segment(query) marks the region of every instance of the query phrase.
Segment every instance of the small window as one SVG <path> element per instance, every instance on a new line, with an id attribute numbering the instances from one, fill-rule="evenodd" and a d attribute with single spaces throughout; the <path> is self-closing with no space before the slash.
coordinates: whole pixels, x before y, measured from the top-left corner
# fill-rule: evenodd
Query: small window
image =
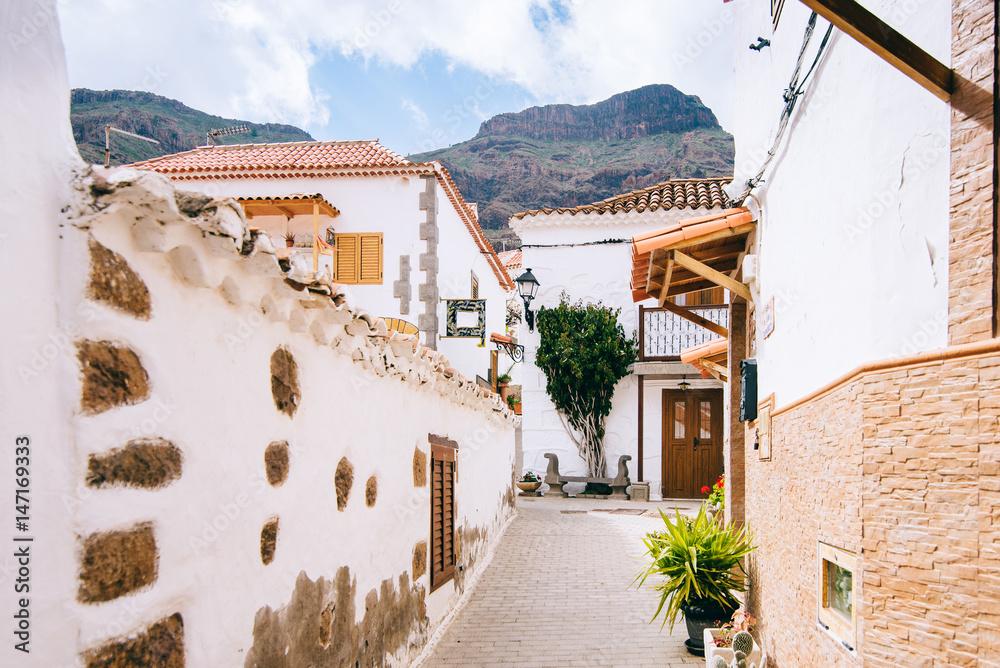
<path id="1" fill-rule="evenodd" d="M 431 511 L 430 570 L 431 592 L 453 578 L 456 560 L 454 544 L 455 522 L 455 508 L 454 487 L 456 480 L 456 457 L 457 443 L 449 439 L 429 434 L 428 439 L 431 446 Z"/>
<path id="2" fill-rule="evenodd" d="M 780 17 L 784 2 L 784 0 L 771 0 L 772 29 L 776 30 Z"/>
<path id="3" fill-rule="evenodd" d="M 819 543 L 819 623 L 848 649 L 854 651 L 855 644 L 856 615 L 854 601 L 854 579 L 857 566 L 857 555 L 824 543 Z"/>
<path id="4" fill-rule="evenodd" d="M 479 282 L 478 278 L 475 273 L 471 273 L 471 299 L 475 300 L 479 300 Z"/>
<path id="5" fill-rule="evenodd" d="M 333 281 L 345 284 L 382 284 L 382 259 L 383 241 L 381 233 L 357 233 L 355 234 L 334 234 L 334 244 Z"/>

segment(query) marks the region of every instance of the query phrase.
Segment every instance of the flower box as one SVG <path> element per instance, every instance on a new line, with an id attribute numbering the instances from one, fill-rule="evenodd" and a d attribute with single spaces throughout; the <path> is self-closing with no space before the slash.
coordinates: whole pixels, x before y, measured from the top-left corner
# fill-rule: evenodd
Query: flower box
<path id="1" fill-rule="evenodd" d="M 717 628 L 708 628 L 704 630 L 704 636 L 706 667 L 711 668 L 715 656 L 720 656 L 726 661 L 727 665 L 734 659 L 734 650 L 730 648 L 716 647 L 714 640 L 720 636 L 721 629 Z M 755 642 L 753 650 L 747 660 L 747 667 L 752 663 L 756 664 L 757 668 L 764 668 L 767 656 L 763 654 L 759 645 Z"/>

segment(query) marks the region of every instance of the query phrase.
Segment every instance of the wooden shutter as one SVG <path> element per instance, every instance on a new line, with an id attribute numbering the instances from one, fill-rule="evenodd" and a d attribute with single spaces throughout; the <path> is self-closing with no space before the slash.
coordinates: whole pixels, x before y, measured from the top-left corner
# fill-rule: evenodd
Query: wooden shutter
<path id="1" fill-rule="evenodd" d="M 432 591 L 452 578 L 454 574 L 456 559 L 454 542 L 455 512 L 454 487 L 456 472 L 456 448 L 442 443 L 453 444 L 453 441 L 431 436 L 431 534 L 430 575 Z"/>
<path id="2" fill-rule="evenodd" d="M 377 233 L 359 234 L 359 259 L 360 273 L 357 283 L 382 284 L 382 233 Z"/>
<path id="3" fill-rule="evenodd" d="M 354 233 L 352 234 L 334 234 L 335 244 L 334 280 L 340 283 L 349 284 L 382 284 L 382 233 Z"/>
<path id="4" fill-rule="evenodd" d="M 341 283 L 357 283 L 358 277 L 358 234 L 335 234 L 336 243 L 334 280 Z"/>

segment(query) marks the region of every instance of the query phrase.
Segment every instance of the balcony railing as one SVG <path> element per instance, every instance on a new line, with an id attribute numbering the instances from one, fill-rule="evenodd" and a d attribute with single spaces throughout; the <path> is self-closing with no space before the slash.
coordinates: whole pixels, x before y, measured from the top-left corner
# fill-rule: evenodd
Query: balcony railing
<path id="1" fill-rule="evenodd" d="M 640 307 L 640 338 L 641 344 L 640 361 L 674 360 L 679 358 L 682 350 L 703 344 L 720 336 L 665 309 Z M 729 306 L 688 306 L 694 313 L 728 329 L 729 325 Z"/>

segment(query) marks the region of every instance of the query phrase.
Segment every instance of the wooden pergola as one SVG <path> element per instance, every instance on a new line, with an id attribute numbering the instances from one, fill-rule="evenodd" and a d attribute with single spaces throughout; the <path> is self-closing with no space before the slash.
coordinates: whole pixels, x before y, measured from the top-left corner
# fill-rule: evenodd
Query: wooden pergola
<path id="1" fill-rule="evenodd" d="M 326 200 L 322 195 L 318 194 L 296 194 L 280 197 L 254 197 L 238 198 L 247 219 L 251 221 L 254 217 L 277 216 L 284 217 L 287 225 L 297 217 L 312 215 L 313 230 L 313 271 L 318 271 L 322 240 L 320 236 L 320 216 L 332 219 L 340 215 L 339 210 Z"/>

